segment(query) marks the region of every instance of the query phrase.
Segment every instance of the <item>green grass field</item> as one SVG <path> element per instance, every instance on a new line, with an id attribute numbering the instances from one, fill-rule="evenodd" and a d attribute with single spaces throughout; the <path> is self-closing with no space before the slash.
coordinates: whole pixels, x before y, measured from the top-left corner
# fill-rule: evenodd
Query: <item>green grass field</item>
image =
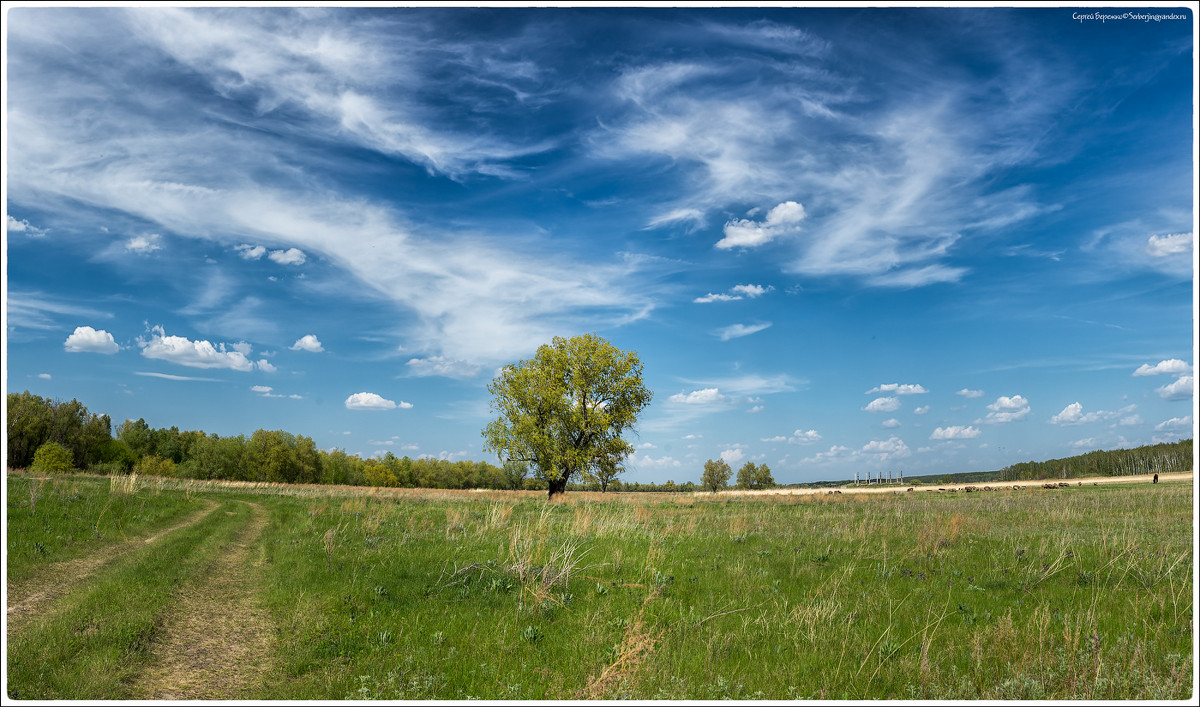
<path id="1" fill-rule="evenodd" d="M 1194 492 L 1191 480 L 956 494 L 758 496 L 569 494 L 560 502 L 522 493 L 406 491 L 144 481 L 136 491 L 105 478 L 77 476 L 43 481 L 8 475 L 8 697 L 22 699 L 122 699 L 157 696 L 245 699 L 924 699 L 1191 699 L 1194 695 Z M 180 657 L 190 629 L 213 642 L 207 658 Z M 245 675 L 205 664 L 227 653 L 259 668 Z M 202 629 L 186 628 L 191 614 L 203 615 Z"/>

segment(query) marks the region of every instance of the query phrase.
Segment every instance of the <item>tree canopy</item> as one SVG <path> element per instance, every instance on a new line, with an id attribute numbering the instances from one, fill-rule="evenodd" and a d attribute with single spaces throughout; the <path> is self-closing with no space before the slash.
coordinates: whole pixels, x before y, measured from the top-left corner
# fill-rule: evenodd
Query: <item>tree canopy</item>
<path id="1" fill-rule="evenodd" d="M 732 473 L 728 463 L 721 459 L 714 460 L 710 459 L 705 462 L 702 478 L 702 486 L 714 493 L 727 485 L 727 483 Z"/>
<path id="2" fill-rule="evenodd" d="M 492 409 L 499 416 L 484 429 L 485 449 L 499 455 L 503 460 L 530 463 L 537 475 L 547 481 L 550 497 L 563 492 L 574 474 L 598 470 L 605 475 L 634 450 L 621 434 L 635 425 L 638 415 L 653 397 L 642 380 L 642 365 L 636 352 L 624 352 L 594 333 L 565 339 L 556 336 L 551 344 L 541 345 L 532 359 L 505 366 L 487 388 L 493 396 Z"/>
<path id="3" fill-rule="evenodd" d="M 776 485 L 769 467 L 765 464 L 757 465 L 753 462 L 747 462 L 738 470 L 737 483 L 738 488 L 755 490 L 772 488 Z"/>

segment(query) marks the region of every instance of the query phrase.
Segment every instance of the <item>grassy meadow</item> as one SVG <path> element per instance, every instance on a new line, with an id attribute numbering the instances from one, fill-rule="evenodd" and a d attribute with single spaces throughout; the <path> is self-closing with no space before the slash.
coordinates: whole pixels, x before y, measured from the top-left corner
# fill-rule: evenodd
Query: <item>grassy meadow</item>
<path id="1" fill-rule="evenodd" d="M 140 675 L 158 663 L 176 620 L 167 618 L 179 600 L 223 602 L 227 585 L 204 581 L 205 573 L 245 538 L 244 575 L 235 586 L 262 609 L 262 633 L 270 637 L 260 672 L 227 697 L 234 699 L 678 699 L 1121 699 L 1182 700 L 1194 697 L 1194 492 L 1191 480 L 983 492 L 761 496 L 571 493 L 552 503 L 539 493 L 388 490 L 141 480 L 72 476 L 44 480 L 13 472 L 7 479 L 9 604 L 57 581 L 60 595 L 8 630 L 8 697 L 20 699 L 127 699 L 139 696 Z M 78 580 L 54 573 L 89 556 L 106 557 Z M 244 533 L 255 512 L 266 518 L 260 533 Z M 240 622 L 239 602 L 228 602 L 230 625 Z M 140 541 L 175 526 L 155 543 Z"/>

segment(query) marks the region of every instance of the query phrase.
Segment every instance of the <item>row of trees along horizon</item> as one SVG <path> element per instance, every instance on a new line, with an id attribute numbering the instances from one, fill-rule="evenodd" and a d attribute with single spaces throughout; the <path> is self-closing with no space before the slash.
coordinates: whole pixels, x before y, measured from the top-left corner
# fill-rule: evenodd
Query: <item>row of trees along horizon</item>
<path id="1" fill-rule="evenodd" d="M 256 430 L 249 438 L 170 428 L 152 428 L 142 419 L 124 421 L 113 430 L 109 416 L 92 414 L 79 400 L 56 401 L 26 392 L 7 395 L 7 467 L 48 471 L 84 470 L 102 474 L 125 474 L 242 481 L 452 489 L 508 489 L 547 490 L 547 481 L 531 473 L 526 463 L 508 462 L 500 466 L 481 461 L 399 457 L 389 452 L 380 457 L 362 458 L 339 449 L 320 450 L 311 438 L 279 430 Z M 907 483 L 942 483 L 1133 475 L 1192 470 L 1193 439 L 1108 451 L 1096 451 L 1070 458 L 1014 464 L 997 471 L 907 477 Z M 721 459 L 706 461 L 700 482 L 639 483 L 589 475 L 567 486 L 567 490 L 691 492 L 726 488 L 734 473 Z M 762 489 L 778 487 L 767 464 L 745 463 L 736 474 L 735 488 Z M 785 486 L 842 485 L 844 480 Z"/>

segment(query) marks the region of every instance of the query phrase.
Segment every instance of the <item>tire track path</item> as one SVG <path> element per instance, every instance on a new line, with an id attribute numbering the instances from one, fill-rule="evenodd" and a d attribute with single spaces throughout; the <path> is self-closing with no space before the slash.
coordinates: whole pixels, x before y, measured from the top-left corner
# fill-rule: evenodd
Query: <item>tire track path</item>
<path id="1" fill-rule="evenodd" d="M 251 507 L 251 518 L 208 570 L 207 575 L 181 590 L 178 602 L 166 618 L 161 632 L 153 645 L 151 663 L 132 690 L 134 699 L 169 700 L 225 700 L 238 698 L 259 683 L 270 667 L 273 642 L 273 621 L 255 594 L 251 579 L 251 549 L 267 526 L 267 513 L 259 504 L 243 501 Z"/>
<path id="2" fill-rule="evenodd" d="M 17 584 L 8 584 L 7 589 L 8 604 L 6 613 L 9 632 L 19 630 L 31 620 L 43 614 L 46 609 L 61 598 L 84 579 L 127 554 L 154 542 L 171 533 L 199 522 L 219 507 L 217 502 L 209 499 L 202 499 L 207 507 L 186 517 L 178 523 L 146 538 L 138 538 L 102 548 L 82 557 L 50 564 L 43 570 Z"/>

